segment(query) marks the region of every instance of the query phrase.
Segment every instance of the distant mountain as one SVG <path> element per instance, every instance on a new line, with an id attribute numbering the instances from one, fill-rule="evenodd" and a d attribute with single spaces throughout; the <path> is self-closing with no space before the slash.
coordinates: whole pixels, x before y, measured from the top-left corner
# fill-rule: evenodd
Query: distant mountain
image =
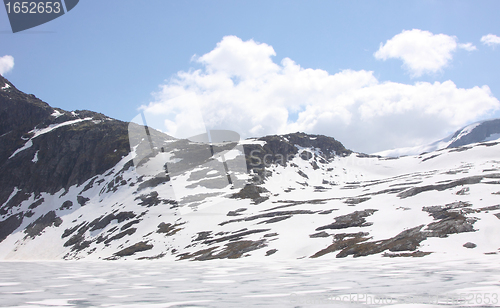
<path id="1" fill-rule="evenodd" d="M 451 138 L 450 143 L 446 148 L 454 148 L 474 143 L 496 140 L 500 138 L 500 119 L 492 119 L 494 120 L 489 120 L 475 123 L 464 128 L 456 132 Z"/>
<path id="2" fill-rule="evenodd" d="M 173 138 L 158 131 L 137 124 L 118 121 L 90 111 L 66 111 L 52 107 L 33 96 L 19 91 L 8 81 L 0 76 L 0 259 L 130 259 L 197 260 L 251 258 L 255 259 L 306 258 L 337 258 L 376 255 L 383 257 L 421 257 L 429 254 L 481 256 L 500 253 L 500 206 L 498 202 L 500 179 L 499 142 L 484 142 L 403 158 L 385 158 L 352 152 L 332 137 L 299 133 L 209 144 Z M 459 133 L 454 140 L 463 139 Z"/>
<path id="3" fill-rule="evenodd" d="M 473 123 L 457 131 L 452 135 L 428 145 L 412 147 L 400 148 L 378 152 L 372 155 L 377 155 L 389 157 L 394 157 L 408 155 L 417 155 L 425 152 L 429 152 L 449 148 L 454 148 L 475 143 L 490 141 L 496 140 L 500 138 L 500 119 L 494 119 Z"/>

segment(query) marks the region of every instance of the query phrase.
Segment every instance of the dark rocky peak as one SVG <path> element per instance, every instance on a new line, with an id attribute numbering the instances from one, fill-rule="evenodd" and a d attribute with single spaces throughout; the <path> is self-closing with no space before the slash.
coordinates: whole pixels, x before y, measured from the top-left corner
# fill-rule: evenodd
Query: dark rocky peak
<path id="1" fill-rule="evenodd" d="M 130 152 L 128 138 L 127 123 L 109 118 L 101 114 L 86 110 L 69 112 L 57 108 L 53 108 L 33 95 L 21 92 L 11 83 L 4 78 L 0 76 L 0 171 L 0 204 L 4 203 L 16 187 L 20 197 L 11 199 L 21 203 L 28 194 L 44 192 L 53 193 L 73 185 L 83 183 L 95 175 L 100 174 L 113 167 L 125 156 Z"/>
<path id="2" fill-rule="evenodd" d="M 102 114 L 86 110 L 78 110 L 71 112 L 65 111 L 59 108 L 53 108 L 48 104 L 39 99 L 34 94 L 27 94 L 17 89 L 13 84 L 0 75 L 0 136 L 14 131 L 19 132 L 26 133 L 35 129 L 41 129 L 53 124 L 57 124 L 77 119 L 92 118 L 95 120 L 107 120 L 109 118 Z"/>
<path id="3" fill-rule="evenodd" d="M 26 94 L 20 91 L 6 79 L 0 75 L 0 136 L 8 133 L 13 130 L 25 132 L 32 130 L 37 125 L 44 121 L 54 113 L 54 109 L 47 104 L 31 94 Z M 9 88 L 5 86 L 9 84 Z"/>
<path id="4" fill-rule="evenodd" d="M 260 141 L 266 141 L 264 145 L 253 144 L 244 146 L 247 163 L 249 169 L 261 169 L 271 164 L 279 164 L 285 166 L 287 162 L 297 154 L 304 159 L 309 159 L 313 158 L 313 153 L 316 149 L 319 155 L 319 159 L 328 160 L 337 155 L 342 157 L 353 152 L 344 147 L 340 142 L 331 137 L 320 135 L 313 135 L 300 132 L 290 134 L 266 136 L 258 139 Z"/>
<path id="5" fill-rule="evenodd" d="M 496 134 L 500 134 L 500 119 L 495 119 L 486 121 L 480 123 L 469 131 L 468 132 L 464 131 L 468 129 L 467 127 L 457 131 L 451 138 L 451 140 L 455 140 L 446 148 L 454 148 L 473 143 L 482 142 L 487 140 L 491 135 Z"/>
<path id="6" fill-rule="evenodd" d="M 343 156 L 349 154 L 353 152 L 344 147 L 342 143 L 334 139 L 334 138 L 322 135 L 315 135 L 307 134 L 300 132 L 284 135 L 282 137 L 289 141 L 291 144 L 306 148 L 312 148 L 319 149 L 322 155 L 326 158 L 330 158 L 336 155 Z"/>

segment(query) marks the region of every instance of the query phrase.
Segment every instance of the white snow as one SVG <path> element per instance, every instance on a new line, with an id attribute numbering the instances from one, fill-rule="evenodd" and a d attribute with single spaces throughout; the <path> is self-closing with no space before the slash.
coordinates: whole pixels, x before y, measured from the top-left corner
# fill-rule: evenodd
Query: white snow
<path id="1" fill-rule="evenodd" d="M 10 88 L 11 86 L 9 84 L 5 83 L 5 85 L 0 89 L 2 90 L 6 90 Z"/>
<path id="2" fill-rule="evenodd" d="M 472 130 L 483 122 L 476 122 L 465 127 L 461 129 L 459 134 L 453 138 L 453 134 L 441 140 L 425 145 L 421 145 L 410 147 L 406 147 L 387 150 L 377 152 L 372 154 L 387 157 L 397 157 L 411 155 L 417 155 L 426 152 L 430 152 L 439 150 L 447 148 L 451 144 L 457 140 L 470 133 Z M 489 138 L 485 141 L 495 140 Z M 500 138 L 500 136 L 496 139 Z"/>
<path id="3" fill-rule="evenodd" d="M 53 130 L 69 125 L 75 124 L 84 121 L 93 120 L 91 119 L 93 118 L 89 117 L 87 118 L 74 120 L 56 124 L 52 124 L 45 128 L 41 129 L 35 129 L 29 132 L 30 133 L 34 133 L 33 137 L 32 137 L 20 148 L 15 151 L 9 158 L 10 159 L 17 155 L 19 153 L 31 147 L 33 144 L 32 140 L 36 138 Z M 54 116 L 54 112 L 52 115 Z M 55 112 L 57 111 L 56 109 Z"/>
<path id="4" fill-rule="evenodd" d="M 446 260 L 431 256 L 427 258 L 401 259 L 383 259 L 370 257 L 361 259 L 258 261 L 246 259 L 238 260 L 218 260 L 203 262 L 146 262 L 122 261 L 108 262 L 104 261 L 56 262 L 0 262 L 0 291 L 2 295 L 2 304 L 9 307 L 145 307 L 149 308 L 172 307 L 208 307 L 212 308 L 241 307 L 387 307 L 395 308 L 433 307 L 498 307 L 500 299 L 499 279 L 498 274 L 500 268 L 495 257 L 491 256 L 481 259 L 462 257 L 451 257 Z M 233 275 L 231 280 L 226 283 L 204 283 L 205 277 L 215 270 Z M 45 292 L 24 292 L 24 290 L 41 290 Z M 106 285 L 101 284 L 102 279 L 106 279 Z"/>
<path id="5" fill-rule="evenodd" d="M 224 160 L 232 160 L 243 154 L 239 149 L 233 149 L 226 152 L 223 152 Z M 222 155 L 215 155 L 220 162 L 222 162 Z"/>
<path id="6" fill-rule="evenodd" d="M 494 133 L 496 134 L 492 134 L 485 139 L 485 141 L 494 141 L 500 139 L 500 133 Z"/>
<path id="7" fill-rule="evenodd" d="M 59 116 L 65 115 L 59 111 L 55 109 L 54 108 L 54 112 L 50 115 L 56 118 L 61 117 Z"/>
<path id="8" fill-rule="evenodd" d="M 253 138 L 248 138 L 250 139 L 240 140 L 239 143 L 240 145 L 253 144 L 264 145 L 267 143 L 264 141 Z"/>
<path id="9" fill-rule="evenodd" d="M 51 131 L 68 125 L 72 125 L 80 122 L 92 120 L 92 117 L 87 117 L 87 118 L 68 121 L 61 123 L 56 124 L 52 124 L 45 128 L 39 129 L 35 129 L 29 132 L 36 134 L 30 139 L 33 139 L 39 136 L 47 133 Z"/>
<path id="10" fill-rule="evenodd" d="M 371 155 L 377 155 L 385 157 L 396 157 L 412 155 L 417 155 L 421 153 L 427 152 L 431 152 L 439 149 L 446 148 L 449 144 L 449 142 L 440 142 L 427 145 L 423 145 L 411 147 L 398 148 L 389 150 L 386 150 L 374 153 Z"/>
<path id="11" fill-rule="evenodd" d="M 21 283 L 17 282 L 0 282 L 0 287 L 11 286 L 19 285 Z"/>
<path id="12" fill-rule="evenodd" d="M 15 151 L 9 158 L 10 159 L 17 155 L 19 153 L 31 147 L 32 145 L 33 147 L 33 143 L 31 139 L 29 139 L 23 146 Z"/>
<path id="13" fill-rule="evenodd" d="M 36 151 L 36 152 L 32 160 L 33 164 L 34 163 L 38 162 L 38 155 L 39 151 Z"/>
<path id="14" fill-rule="evenodd" d="M 468 134 L 476 127 L 482 123 L 483 122 L 478 122 L 467 126 L 460 131 L 460 132 L 454 140 L 458 140 L 462 138 L 464 136 Z"/>

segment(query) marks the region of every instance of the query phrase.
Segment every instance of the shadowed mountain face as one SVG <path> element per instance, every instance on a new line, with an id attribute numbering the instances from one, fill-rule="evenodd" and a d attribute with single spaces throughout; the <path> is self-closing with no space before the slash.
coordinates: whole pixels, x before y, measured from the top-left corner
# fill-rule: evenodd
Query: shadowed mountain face
<path id="1" fill-rule="evenodd" d="M 90 178 L 107 170 L 115 165 L 130 151 L 128 143 L 127 130 L 127 123 L 111 119 L 101 114 L 89 111 L 82 111 L 68 112 L 57 108 L 53 108 L 33 95 L 24 93 L 20 91 L 6 79 L 0 76 L 0 132 L 0 189 L 0 203 L 4 203 L 9 197 L 16 187 L 18 191 L 11 199 L 12 203 L 19 203 L 32 192 L 36 193 L 45 192 L 54 193 L 75 184 L 81 184 Z"/>
<path id="2" fill-rule="evenodd" d="M 500 180 L 499 142 L 486 142 L 411 156 L 392 159 L 355 153 L 347 149 L 338 141 L 330 137 L 298 133 L 244 140 L 235 146 L 236 142 L 211 144 L 175 139 L 151 128 L 149 136 L 139 134 L 145 127 L 111 119 L 101 114 L 89 111 L 69 112 L 52 107 L 33 96 L 19 91 L 8 81 L 0 76 L 0 259 L 139 259 L 200 260 L 245 258 L 334 258 L 357 257 L 377 254 L 383 257 L 421 257 L 431 254 L 472 254 L 476 256 L 500 253 L 500 206 L 498 202 Z M 491 121 L 470 127 L 453 137 L 458 141 L 469 135 L 483 140 L 496 133 L 498 122 Z"/>

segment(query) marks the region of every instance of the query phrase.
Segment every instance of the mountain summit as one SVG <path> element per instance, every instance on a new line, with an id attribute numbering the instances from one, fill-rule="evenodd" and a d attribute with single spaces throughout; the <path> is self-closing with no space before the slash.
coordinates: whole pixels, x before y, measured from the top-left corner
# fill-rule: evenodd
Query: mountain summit
<path id="1" fill-rule="evenodd" d="M 483 142 L 399 159 L 378 157 L 353 152 L 331 137 L 298 133 L 211 144 L 173 138 L 152 129 L 130 130 L 135 124 L 118 121 L 91 111 L 66 111 L 51 107 L 34 96 L 23 93 L 4 78 L 0 76 L 0 259 L 141 259 L 198 260 L 248 258 L 338 258 L 377 255 L 384 257 L 420 257 L 432 254 L 469 254 L 475 256 L 498 253 L 500 224 L 498 142 Z M 143 130 L 148 133 L 142 137 L 132 133 Z M 463 140 L 459 133 L 454 140 Z"/>
<path id="2" fill-rule="evenodd" d="M 31 193 L 38 194 L 44 192 L 53 194 L 62 189 L 67 189 L 73 185 L 80 185 L 93 176 L 104 172 L 117 164 L 130 151 L 127 140 L 127 123 L 115 120 L 98 113 L 85 110 L 69 112 L 57 108 L 53 108 L 33 95 L 24 93 L 20 91 L 6 79 L 0 76 L 0 167 L 3 172 L 0 175 L 0 203 L 5 203 L 14 189 L 18 192 L 9 198 L 14 202 L 21 202 Z"/>

